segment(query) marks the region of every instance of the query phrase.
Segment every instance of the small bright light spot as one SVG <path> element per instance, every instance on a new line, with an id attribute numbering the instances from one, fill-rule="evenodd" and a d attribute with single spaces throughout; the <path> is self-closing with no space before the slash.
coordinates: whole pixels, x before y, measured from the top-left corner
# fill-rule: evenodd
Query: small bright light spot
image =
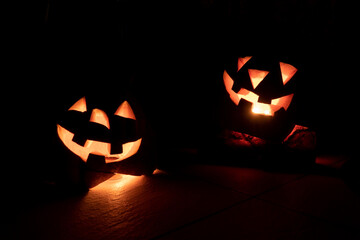
<path id="1" fill-rule="evenodd" d="M 254 106 L 253 108 L 252 106 L 252 112 L 256 114 L 257 114 L 261 113 L 260 109 L 258 107 Z"/>
<path id="2" fill-rule="evenodd" d="M 167 175 L 168 173 L 166 171 L 158 169 L 155 169 L 152 174 L 155 175 Z"/>
<path id="3" fill-rule="evenodd" d="M 272 113 L 270 105 L 268 104 L 257 103 L 253 103 L 252 112 L 255 114 L 260 114 L 270 116 L 274 114 Z"/>

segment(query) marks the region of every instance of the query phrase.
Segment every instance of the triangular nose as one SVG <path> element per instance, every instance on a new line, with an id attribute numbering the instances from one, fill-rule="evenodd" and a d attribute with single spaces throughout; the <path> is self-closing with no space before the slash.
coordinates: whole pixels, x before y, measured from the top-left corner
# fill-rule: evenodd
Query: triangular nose
<path id="1" fill-rule="evenodd" d="M 91 112 L 90 122 L 94 122 L 102 125 L 110 129 L 110 125 L 108 117 L 105 112 L 99 109 L 93 109 L 92 114 Z"/>
<path id="2" fill-rule="evenodd" d="M 266 77 L 269 72 L 267 71 L 252 69 L 248 69 L 249 74 L 251 81 L 252 84 L 254 89 L 259 85 L 262 80 Z"/>

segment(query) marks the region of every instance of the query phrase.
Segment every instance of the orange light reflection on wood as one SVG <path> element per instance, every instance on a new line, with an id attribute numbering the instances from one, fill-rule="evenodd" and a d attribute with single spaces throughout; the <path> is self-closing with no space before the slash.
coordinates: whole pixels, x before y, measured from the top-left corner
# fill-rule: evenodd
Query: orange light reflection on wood
<path id="1" fill-rule="evenodd" d="M 130 175 L 122 174 L 113 174 L 115 175 L 105 181 L 96 186 L 92 188 L 91 187 L 91 191 L 95 191 L 100 192 L 104 191 L 107 195 L 115 190 L 118 196 L 119 192 L 119 190 L 130 188 L 134 185 L 139 184 L 140 184 L 144 177 L 143 175 L 139 176 Z"/>

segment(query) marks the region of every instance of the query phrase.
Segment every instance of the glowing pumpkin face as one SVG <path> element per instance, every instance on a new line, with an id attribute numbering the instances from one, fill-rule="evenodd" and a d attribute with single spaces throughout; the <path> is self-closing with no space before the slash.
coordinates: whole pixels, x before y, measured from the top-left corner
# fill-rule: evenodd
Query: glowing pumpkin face
<path id="1" fill-rule="evenodd" d="M 297 70 L 294 66 L 272 58 L 247 56 L 238 58 L 234 61 L 229 62 L 223 74 L 223 80 L 226 91 L 231 101 L 225 100 L 230 103 L 227 106 L 223 116 L 226 120 L 229 129 L 248 134 L 264 139 L 278 141 L 282 141 L 290 132 L 294 125 L 292 117 L 294 112 L 294 108 L 290 109 L 293 102 L 295 90 L 295 80 L 298 74 Z"/>
<path id="2" fill-rule="evenodd" d="M 64 118 L 57 126 L 57 132 L 59 137 L 65 146 L 72 152 L 81 158 L 86 163 L 90 154 L 104 157 L 106 163 L 118 162 L 128 158 L 137 153 L 140 147 L 142 139 L 136 131 L 136 117 L 129 103 L 125 101 L 118 107 L 114 114 L 109 116 L 101 109 L 95 108 L 90 111 L 88 111 L 85 96 L 70 107 L 66 113 Z"/>
<path id="3" fill-rule="evenodd" d="M 251 109 L 254 114 L 257 114 L 269 116 L 274 116 L 277 111 L 281 109 L 287 110 L 292 100 L 294 94 L 290 93 L 282 96 L 284 88 L 296 73 L 297 69 L 291 65 L 281 62 L 278 63 L 278 72 L 275 67 L 275 72 L 259 69 L 255 69 L 257 63 L 252 63 L 248 62 L 253 58 L 249 56 L 248 57 L 238 58 L 236 80 L 236 83 L 226 70 L 224 71 L 223 78 L 225 87 L 232 101 L 238 106 L 241 100 L 245 100 L 253 104 Z M 248 84 L 250 81 L 251 85 Z"/>

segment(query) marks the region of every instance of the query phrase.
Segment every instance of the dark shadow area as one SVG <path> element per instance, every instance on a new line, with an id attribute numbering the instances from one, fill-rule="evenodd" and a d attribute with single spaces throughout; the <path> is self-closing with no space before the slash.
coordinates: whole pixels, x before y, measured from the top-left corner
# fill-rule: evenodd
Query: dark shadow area
<path id="1" fill-rule="evenodd" d="M 218 151 L 214 150 L 211 154 L 189 148 L 180 150 L 170 150 L 163 155 L 163 159 L 159 160 L 161 164 L 160 168 L 165 170 L 170 174 L 180 173 L 192 168 L 193 165 L 202 166 L 227 167 L 256 169 L 271 173 L 302 174 L 307 175 L 324 176 L 342 179 L 347 186 L 353 191 L 358 194 L 360 189 L 359 177 L 357 173 L 359 167 L 357 159 L 352 156 L 333 153 L 325 155 L 321 153 L 317 153 L 317 155 L 300 154 L 290 156 L 286 154 L 282 155 L 273 151 L 271 155 L 264 155 L 264 152 L 244 151 L 244 149 L 237 149 L 222 151 Z M 214 174 L 210 172 L 206 174 Z"/>
<path id="2" fill-rule="evenodd" d="M 342 171 L 341 173 L 344 180 L 347 185 L 358 194 L 360 194 L 360 180 L 358 172 L 359 168 L 360 168 L 359 159 L 353 158 L 352 158 L 344 164 L 341 169 Z"/>

